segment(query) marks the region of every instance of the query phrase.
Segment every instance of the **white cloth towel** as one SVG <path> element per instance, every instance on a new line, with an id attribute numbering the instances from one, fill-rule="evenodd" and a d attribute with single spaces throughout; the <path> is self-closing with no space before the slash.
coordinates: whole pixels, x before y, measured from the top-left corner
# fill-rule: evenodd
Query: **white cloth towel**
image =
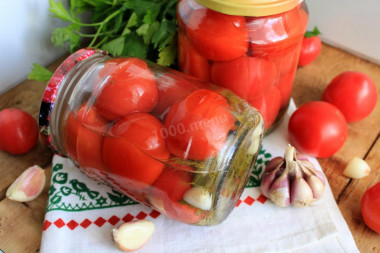
<path id="1" fill-rule="evenodd" d="M 156 226 L 156 230 L 149 242 L 137 252 L 179 252 L 183 253 L 192 252 L 229 252 L 298 252 L 359 252 L 349 229 L 334 199 L 329 185 L 327 183 L 323 198 L 309 207 L 299 209 L 294 207 L 282 208 L 276 206 L 262 196 L 257 183 L 258 175 L 253 175 L 237 206 L 226 220 L 221 225 L 204 227 L 188 225 L 172 220 L 144 205 L 138 204 L 106 186 L 93 181 L 80 172 L 68 159 L 54 156 L 52 178 L 41 246 L 41 253 L 121 252 L 113 245 L 111 230 L 126 221 L 134 219 L 147 219 L 153 221 Z M 287 129 L 289 117 L 296 107 L 292 102 L 281 125 L 272 133 L 264 139 L 257 164 L 258 168 L 275 156 L 283 156 L 285 148 L 288 144 Z M 318 170 L 322 170 L 316 159 L 310 158 Z"/>

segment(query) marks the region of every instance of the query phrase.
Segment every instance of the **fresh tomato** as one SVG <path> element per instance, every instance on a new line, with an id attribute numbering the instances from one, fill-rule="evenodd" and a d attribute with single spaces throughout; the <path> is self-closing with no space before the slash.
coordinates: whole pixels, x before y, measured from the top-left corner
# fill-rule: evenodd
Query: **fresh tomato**
<path id="1" fill-rule="evenodd" d="M 305 66 L 309 64 L 315 60 L 318 56 L 321 50 L 322 46 L 321 39 L 317 36 L 321 33 L 319 31 L 316 27 L 313 32 L 307 32 L 304 37 L 302 43 L 300 56 L 298 66 Z"/>
<path id="2" fill-rule="evenodd" d="M 307 16 L 304 15 L 304 11 L 300 6 L 300 5 L 290 10 L 279 14 L 262 17 L 251 17 L 247 19 L 247 26 L 250 42 L 250 48 L 253 56 L 262 57 L 264 58 L 281 55 L 283 56 L 294 51 L 294 47 L 301 41 L 306 28 Z"/>
<path id="3" fill-rule="evenodd" d="M 36 144 L 38 140 L 39 132 L 37 123 L 35 119 L 28 113 L 24 111 L 14 108 L 8 108 L 0 111 L 0 150 L 4 151 L 13 155 L 24 154 L 30 151 Z"/>
<path id="4" fill-rule="evenodd" d="M 248 49 L 248 35 L 246 27 L 246 21 L 244 17 L 223 14 L 209 9 L 196 9 L 191 12 L 189 23 L 186 30 L 186 34 L 196 49 L 209 60 L 218 61 L 229 61 L 244 55 Z"/>
<path id="5" fill-rule="evenodd" d="M 102 158 L 107 171 L 112 174 L 123 177 L 141 184 L 151 185 L 158 177 L 162 171 L 164 164 L 162 161 L 166 160 L 170 155 L 165 143 L 164 139 L 161 135 L 163 126 L 159 120 L 151 114 L 145 113 L 133 113 L 116 122 L 108 132 L 104 139 L 103 146 L 103 151 Z"/>
<path id="6" fill-rule="evenodd" d="M 272 86 L 267 92 L 265 95 L 257 99 L 253 100 L 248 100 L 248 101 L 251 105 L 257 109 L 258 109 L 264 120 L 265 129 L 268 129 L 274 122 L 277 116 L 280 109 L 281 101 L 281 96 L 280 92 L 278 88 L 274 86 Z"/>
<path id="7" fill-rule="evenodd" d="M 321 101 L 314 101 L 305 104 L 300 107 L 294 112 L 290 118 L 288 128 L 290 141 L 300 152 L 321 158 L 325 158 L 330 156 L 337 152 L 343 145 L 347 137 L 348 131 L 347 123 L 342 113 L 333 105 L 329 103 Z"/>
<path id="8" fill-rule="evenodd" d="M 234 124 L 236 120 L 230 112 L 231 109 L 226 99 L 218 93 L 210 90 L 200 89 L 192 93 L 184 99 L 173 105 L 166 117 L 164 125 L 165 129 L 164 135 L 167 139 L 167 144 L 170 152 L 180 158 L 196 160 L 204 160 L 210 157 L 214 157 L 225 144 L 229 131 L 235 128 Z"/>
<path id="9" fill-rule="evenodd" d="M 196 90 L 197 88 L 193 83 L 186 79 L 182 78 L 178 76 L 174 73 L 167 72 L 160 75 L 156 80 L 159 96 L 158 102 L 156 106 L 152 112 L 156 115 L 161 119 L 165 117 L 169 110 L 172 105 L 176 102 L 184 98 L 192 92 Z"/>
<path id="10" fill-rule="evenodd" d="M 182 32 L 178 32 L 178 59 L 179 67 L 183 72 L 191 75 L 205 81 L 210 81 L 210 65 L 208 60 L 193 47 L 191 43 L 186 36 Z"/>
<path id="11" fill-rule="evenodd" d="M 377 233 L 380 234 L 380 182 L 379 182 L 373 186 L 366 191 L 363 196 L 361 202 L 361 206 L 362 214 L 365 224 L 371 229 Z"/>
<path id="12" fill-rule="evenodd" d="M 229 89 L 241 97 L 247 100 L 254 100 L 263 96 L 274 83 L 277 75 L 277 69 L 274 63 L 260 58 L 244 56 L 231 61 L 221 62 L 214 62 L 211 69 L 211 74 L 212 82 L 215 84 Z"/>
<path id="13" fill-rule="evenodd" d="M 106 62 L 103 70 L 98 74 L 105 77 L 104 79 L 106 82 L 101 90 L 99 95 L 96 100 L 95 106 L 98 111 L 105 119 L 113 121 L 121 118 L 133 112 L 150 112 L 156 105 L 158 98 L 158 91 L 155 83 L 155 79 L 153 74 L 144 61 L 136 58 L 126 58 L 122 59 L 112 60 Z"/>
<path id="14" fill-rule="evenodd" d="M 348 122 L 354 122 L 365 118 L 372 112 L 376 105 L 377 101 L 377 90 L 373 81 L 364 73 L 353 71 L 346 71 L 334 78 L 324 91 L 321 100 L 334 104 L 343 114 Z"/>

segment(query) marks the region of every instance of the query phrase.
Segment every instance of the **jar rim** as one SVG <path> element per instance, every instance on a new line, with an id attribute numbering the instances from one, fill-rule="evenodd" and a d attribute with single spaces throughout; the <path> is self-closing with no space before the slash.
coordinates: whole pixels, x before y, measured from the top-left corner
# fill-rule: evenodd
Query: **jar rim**
<path id="1" fill-rule="evenodd" d="M 248 16 L 252 16 L 256 17 L 272 15 L 281 13 L 292 9 L 300 4 L 305 0 L 195 0 L 200 4 L 208 8 L 218 12 L 230 15 Z"/>
<path id="2" fill-rule="evenodd" d="M 108 54 L 106 51 L 92 48 L 83 48 L 75 52 L 65 59 L 54 72 L 45 89 L 42 99 L 39 116 L 39 123 L 40 135 L 41 139 L 46 146 L 50 148 L 56 152 L 59 152 L 52 142 L 51 136 L 50 125 L 50 114 L 53 109 L 57 94 L 60 86 L 65 77 L 73 67 L 82 61 L 89 58 L 97 53 L 100 53 L 105 55 Z"/>

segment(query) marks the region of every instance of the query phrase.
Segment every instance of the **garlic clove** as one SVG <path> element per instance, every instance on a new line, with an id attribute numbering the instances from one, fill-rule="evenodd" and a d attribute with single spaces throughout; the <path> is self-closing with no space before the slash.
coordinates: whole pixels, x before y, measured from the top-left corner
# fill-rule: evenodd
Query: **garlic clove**
<path id="1" fill-rule="evenodd" d="M 12 200 L 22 202 L 30 201 L 38 197 L 43 190 L 46 180 L 45 171 L 40 167 L 36 165 L 30 167 L 23 172 L 12 184 L 8 189 L 6 193 L 6 197 Z"/>
<path id="2" fill-rule="evenodd" d="M 313 194 L 313 198 L 316 199 L 320 199 L 322 196 L 324 192 L 325 185 L 324 184 L 319 177 L 312 175 L 306 178 L 307 183 L 311 189 Z"/>
<path id="3" fill-rule="evenodd" d="M 252 155 L 257 153 L 259 151 L 261 142 L 261 136 L 263 132 L 263 127 L 262 125 L 258 125 L 254 131 L 253 131 L 251 144 L 249 146 L 247 150 L 247 153 Z"/>
<path id="4" fill-rule="evenodd" d="M 120 226 L 116 229 L 112 230 L 113 239 L 117 247 L 121 250 L 127 252 L 134 251 L 140 248 L 147 243 L 147 242 L 152 236 L 155 229 L 155 225 L 151 221 L 145 220 L 134 221 L 125 223 Z"/>
<path id="5" fill-rule="evenodd" d="M 286 207 L 290 205 L 290 189 L 289 184 L 288 173 L 286 172 L 279 177 L 274 181 L 269 192 L 269 197 L 272 202 L 278 206 L 282 207 Z"/>
<path id="6" fill-rule="evenodd" d="M 157 197 L 150 195 L 148 198 L 149 202 L 153 208 L 157 210 L 161 213 L 166 214 L 166 212 L 165 205 L 163 200 Z"/>
<path id="7" fill-rule="evenodd" d="M 291 190 L 291 204 L 298 208 L 308 206 L 314 201 L 313 197 L 313 193 L 307 182 L 301 177 L 297 177 L 293 180 Z"/>
<path id="8" fill-rule="evenodd" d="M 354 157 L 347 165 L 343 172 L 343 176 L 344 175 L 351 178 L 359 179 L 369 175 L 371 170 L 368 164 L 362 159 L 358 157 Z"/>
<path id="9" fill-rule="evenodd" d="M 212 197 L 210 193 L 206 190 L 200 187 L 192 187 L 192 188 L 186 191 L 183 197 L 184 200 L 191 205 L 202 210 L 210 210 L 212 206 Z"/>
<path id="10" fill-rule="evenodd" d="M 273 182 L 276 178 L 277 174 L 277 171 L 273 171 L 268 173 L 263 174 L 261 181 L 261 191 L 264 196 L 268 198 L 269 197 L 269 193 L 271 186 Z"/>
<path id="11" fill-rule="evenodd" d="M 265 173 L 271 172 L 275 170 L 284 163 L 284 159 L 281 157 L 276 157 L 274 158 L 267 163 L 269 164 L 267 164 L 265 169 L 264 172 Z"/>

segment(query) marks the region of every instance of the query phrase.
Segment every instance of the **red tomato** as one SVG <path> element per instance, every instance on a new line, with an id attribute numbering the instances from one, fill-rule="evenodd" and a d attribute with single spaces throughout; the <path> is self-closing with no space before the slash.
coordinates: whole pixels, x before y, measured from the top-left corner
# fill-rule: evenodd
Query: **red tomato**
<path id="1" fill-rule="evenodd" d="M 207 8 L 203 6 L 198 3 L 194 0 L 181 0 L 178 2 L 177 11 L 177 19 L 179 24 L 179 28 L 182 30 L 185 30 L 187 25 L 188 25 L 191 13 L 194 9 L 205 9 Z"/>
<path id="2" fill-rule="evenodd" d="M 30 151 L 36 144 L 38 140 L 39 132 L 37 123 L 33 117 L 28 113 L 24 111 L 14 108 L 8 108 L 0 111 L 0 150 L 9 153 L 13 155 L 24 154 Z"/>
<path id="3" fill-rule="evenodd" d="M 146 113 L 135 113 L 127 116 L 114 124 L 109 131 L 107 136 L 105 136 L 103 146 L 103 161 L 107 171 L 113 174 L 118 175 L 143 184 L 150 185 L 155 181 L 162 171 L 164 164 L 161 160 L 167 160 L 170 154 L 166 147 L 164 138 L 161 135 L 162 124 L 157 118 L 150 114 Z"/>
<path id="4" fill-rule="evenodd" d="M 77 148 L 78 130 L 80 126 L 80 123 L 77 118 L 73 112 L 70 112 L 67 117 L 66 122 L 64 126 L 64 145 L 66 153 L 73 159 L 77 161 L 78 160 L 77 153 Z"/>
<path id="5" fill-rule="evenodd" d="M 94 108 L 90 108 L 87 112 L 85 106 L 81 106 L 74 114 L 71 110 L 67 117 L 64 128 L 64 146 L 67 153 L 69 155 L 75 160 L 80 162 L 83 167 L 91 167 L 98 168 L 102 163 L 100 158 L 101 156 L 101 150 L 103 138 L 99 133 L 107 133 L 107 126 L 108 122 L 100 116 Z M 81 158 L 78 157 L 78 153 L 81 153 Z M 80 136 L 79 138 L 79 132 L 81 132 Z"/>
<path id="6" fill-rule="evenodd" d="M 293 71 L 283 75 L 280 75 L 277 79 L 275 83 L 275 86 L 279 89 L 281 96 L 281 103 L 280 107 L 282 108 L 286 107 L 289 103 L 289 99 L 290 100 L 294 81 L 296 73 L 296 68 L 294 68 Z"/>
<path id="7" fill-rule="evenodd" d="M 172 205 L 168 212 L 166 212 L 166 215 L 171 218 L 180 221 L 184 223 L 191 224 L 198 223 L 203 216 L 204 218 L 204 216 L 199 209 L 192 206 L 186 203 L 176 202 L 172 202 Z"/>
<path id="8" fill-rule="evenodd" d="M 99 73 L 100 76 L 104 75 L 105 76 L 110 73 L 108 78 L 95 102 L 95 106 L 99 113 L 106 119 L 113 121 L 121 118 L 133 112 L 150 112 L 156 105 L 158 98 L 158 93 L 153 73 L 150 70 L 145 62 L 136 58 L 126 58 L 107 61 L 105 64 L 104 70 Z"/>
<path id="9" fill-rule="evenodd" d="M 377 233 L 380 234 L 380 182 L 379 182 L 373 186 L 366 191 L 363 196 L 361 202 L 361 206 L 362 214 L 365 224 L 371 229 Z"/>
<path id="10" fill-rule="evenodd" d="M 288 129 L 290 142 L 299 150 L 303 153 L 321 158 L 325 158 L 330 156 L 337 152 L 343 145 L 347 137 L 348 132 L 347 123 L 342 113 L 333 105 L 329 103 L 320 101 L 314 101 L 305 104 L 298 108 L 290 117 Z"/>
<path id="11" fill-rule="evenodd" d="M 226 99 L 218 93 L 210 90 L 201 89 L 192 93 L 184 99 L 173 105 L 168 113 L 164 124 L 165 128 L 165 134 L 167 138 L 167 144 L 170 152 L 180 158 L 196 160 L 203 160 L 216 155 L 226 142 L 228 132 L 234 128 L 235 119 L 230 111 L 230 107 Z"/>
<path id="12" fill-rule="evenodd" d="M 277 75 L 277 70 L 275 64 L 269 61 L 254 57 L 244 56 L 234 60 L 225 62 L 214 62 L 211 69 L 211 74 L 212 82 L 215 84 L 229 89 L 241 97 L 248 100 L 258 99 L 264 95 L 274 83 Z"/>
<path id="13" fill-rule="evenodd" d="M 192 11 L 188 25 L 186 30 L 186 34 L 196 49 L 209 60 L 220 61 L 228 61 L 239 57 L 245 54 L 248 49 L 248 37 L 245 18 L 241 16 L 226 15 L 209 9 L 196 9 Z"/>
<path id="14" fill-rule="evenodd" d="M 178 32 L 178 59 L 179 67 L 183 72 L 191 75 L 205 81 L 211 81 L 210 74 L 210 66 L 209 61 L 194 48 L 191 43 L 186 36 L 182 32 Z"/>
<path id="15" fill-rule="evenodd" d="M 363 73 L 354 71 L 346 71 L 334 78 L 326 88 L 322 96 L 322 100 L 334 104 L 343 114 L 348 122 L 354 122 L 363 119 L 369 115 L 375 107 L 377 102 L 377 89 L 372 79 Z"/>
<path id="16" fill-rule="evenodd" d="M 167 72 L 159 76 L 156 80 L 159 96 L 158 102 L 155 108 L 152 112 L 157 115 L 160 119 L 164 118 L 168 112 L 171 106 L 176 102 L 184 98 L 192 92 L 198 88 L 187 79 L 179 77 L 175 74 Z"/>
<path id="17" fill-rule="evenodd" d="M 309 64 L 315 60 L 321 51 L 322 45 L 320 38 L 317 36 L 307 38 L 303 38 L 301 49 L 300 57 L 299 59 L 298 66 L 305 66 Z"/>
<path id="18" fill-rule="evenodd" d="M 107 127 L 108 121 L 101 117 L 94 108 L 90 108 L 87 112 L 84 106 L 77 114 L 78 119 L 81 123 L 77 131 L 77 143 L 76 141 L 77 158 L 80 165 L 85 168 L 92 168 L 96 169 L 103 170 L 102 152 L 103 140 L 104 139 L 103 135 L 107 132 L 108 126 Z"/>
<path id="19" fill-rule="evenodd" d="M 306 29 L 305 22 L 305 18 L 308 18 L 304 14 L 304 10 L 298 6 L 290 10 L 279 14 L 262 17 L 250 17 L 247 21 L 247 27 L 250 40 L 250 46 L 253 56 L 262 57 L 267 57 L 282 54 L 286 54 L 293 51 L 292 47 L 301 41 Z"/>
<path id="20" fill-rule="evenodd" d="M 162 193 L 171 201 L 177 202 L 181 200 L 185 192 L 191 188 L 191 184 L 193 180 L 192 174 L 188 171 L 184 171 L 178 170 L 168 167 L 166 167 L 152 186 L 151 191 L 151 195 L 154 196 L 158 192 Z"/>
<path id="21" fill-rule="evenodd" d="M 280 92 L 277 87 L 273 86 L 272 86 L 263 97 L 261 97 L 255 100 L 248 100 L 248 102 L 252 104 L 251 105 L 257 109 L 258 109 L 264 120 L 265 129 L 268 129 L 274 122 L 277 116 L 280 109 L 281 101 L 281 96 Z"/>

